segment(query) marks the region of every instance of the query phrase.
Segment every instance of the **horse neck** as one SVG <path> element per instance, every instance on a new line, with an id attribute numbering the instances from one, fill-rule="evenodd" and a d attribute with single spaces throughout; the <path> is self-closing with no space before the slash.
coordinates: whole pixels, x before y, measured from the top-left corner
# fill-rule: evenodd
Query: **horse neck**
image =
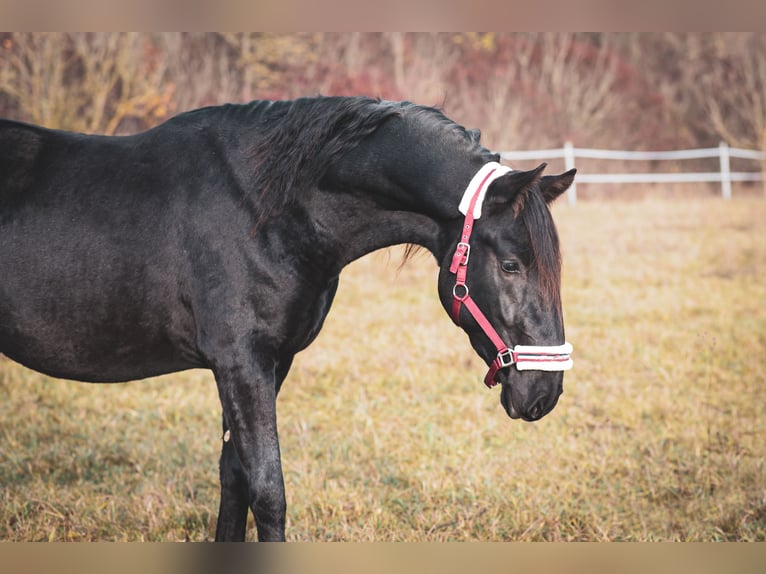
<path id="1" fill-rule="evenodd" d="M 415 157 L 399 158 L 392 156 L 382 161 L 379 155 L 376 160 L 367 162 L 352 157 L 346 165 L 335 166 L 321 186 L 314 212 L 323 228 L 331 231 L 342 252 L 341 259 L 343 265 L 377 249 L 399 244 L 414 244 L 427 248 L 441 263 L 453 239 L 452 224 L 463 219 L 457 208 L 463 192 L 470 179 L 486 159 L 479 157 L 446 158 L 441 162 L 431 159 L 418 165 Z M 375 166 L 364 170 L 358 166 Z"/>
<path id="2" fill-rule="evenodd" d="M 400 244 L 415 244 L 426 248 L 439 258 L 444 249 L 444 237 L 443 224 L 426 215 L 412 211 L 385 209 L 359 197 L 342 194 L 321 194 L 322 206 L 314 211 L 315 224 L 329 241 L 334 244 L 341 268 L 356 259 L 379 249 Z"/>

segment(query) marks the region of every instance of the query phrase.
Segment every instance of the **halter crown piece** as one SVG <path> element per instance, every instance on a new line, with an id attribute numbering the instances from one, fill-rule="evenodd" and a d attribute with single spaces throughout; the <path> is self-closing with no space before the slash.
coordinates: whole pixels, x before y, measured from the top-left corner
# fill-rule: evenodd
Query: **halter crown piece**
<path id="1" fill-rule="evenodd" d="M 503 166 L 496 162 L 488 162 L 474 176 L 465 191 L 458 208 L 465 217 L 462 233 L 451 262 L 450 270 L 456 277 L 453 293 L 452 319 L 459 326 L 459 313 L 464 305 L 495 346 L 498 352 L 497 356 L 491 364 L 484 381 L 485 385 L 491 388 L 497 384 L 496 375 L 500 369 L 515 365 L 518 371 L 529 370 L 558 371 L 570 370 L 574 364 L 571 358 L 572 344 L 566 343 L 555 346 L 542 346 L 516 345 L 511 349 L 502 339 L 470 296 L 466 280 L 470 251 L 470 238 L 475 220 L 481 217 L 482 204 L 488 188 L 494 180 L 512 171 L 509 167 Z"/>

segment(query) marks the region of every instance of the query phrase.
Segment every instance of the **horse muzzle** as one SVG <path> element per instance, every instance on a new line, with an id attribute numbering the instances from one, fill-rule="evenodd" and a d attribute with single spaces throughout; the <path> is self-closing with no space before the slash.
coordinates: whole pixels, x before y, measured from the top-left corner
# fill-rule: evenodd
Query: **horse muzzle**
<path id="1" fill-rule="evenodd" d="M 520 419 L 530 422 L 538 420 L 547 414 L 555 407 L 563 390 L 563 372 L 559 371 L 548 372 L 544 371 L 526 371 L 520 372 L 513 369 L 504 371 L 500 376 L 502 388 L 500 395 L 501 403 L 511 419 Z"/>

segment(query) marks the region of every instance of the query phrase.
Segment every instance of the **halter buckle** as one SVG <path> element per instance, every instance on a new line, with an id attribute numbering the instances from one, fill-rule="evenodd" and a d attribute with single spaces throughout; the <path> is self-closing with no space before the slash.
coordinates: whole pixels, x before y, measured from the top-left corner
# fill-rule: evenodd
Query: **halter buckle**
<path id="1" fill-rule="evenodd" d="M 469 244 L 465 242 L 459 242 L 456 247 L 456 251 L 460 249 L 461 246 L 465 248 L 465 252 L 460 263 L 461 266 L 467 266 L 470 254 L 471 249 Z"/>
<path id="2" fill-rule="evenodd" d="M 500 368 L 508 367 L 514 364 L 516 359 L 515 354 L 511 349 L 506 349 L 499 352 L 497 356 Z"/>

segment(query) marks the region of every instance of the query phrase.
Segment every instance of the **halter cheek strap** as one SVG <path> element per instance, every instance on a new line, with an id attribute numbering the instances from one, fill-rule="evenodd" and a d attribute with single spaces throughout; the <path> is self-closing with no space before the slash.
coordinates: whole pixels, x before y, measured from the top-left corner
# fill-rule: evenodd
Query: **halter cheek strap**
<path id="1" fill-rule="evenodd" d="M 532 346 L 516 345 L 513 349 L 509 348 L 471 297 L 469 289 L 466 283 L 467 269 L 470 256 L 470 240 L 475 220 L 481 218 L 481 208 L 488 187 L 494 180 L 511 171 L 511 169 L 496 162 L 489 162 L 479 170 L 468 185 L 459 205 L 459 210 L 465 217 L 462 233 L 451 262 L 450 271 L 456 278 L 453 288 L 452 320 L 459 326 L 459 318 L 462 307 L 466 308 L 483 331 L 495 346 L 498 354 L 491 364 L 484 380 L 485 385 L 491 388 L 497 384 L 496 375 L 500 369 L 515 365 L 518 370 L 564 371 L 572 368 L 573 362 L 571 358 L 572 347 L 570 343 L 554 346 Z"/>

